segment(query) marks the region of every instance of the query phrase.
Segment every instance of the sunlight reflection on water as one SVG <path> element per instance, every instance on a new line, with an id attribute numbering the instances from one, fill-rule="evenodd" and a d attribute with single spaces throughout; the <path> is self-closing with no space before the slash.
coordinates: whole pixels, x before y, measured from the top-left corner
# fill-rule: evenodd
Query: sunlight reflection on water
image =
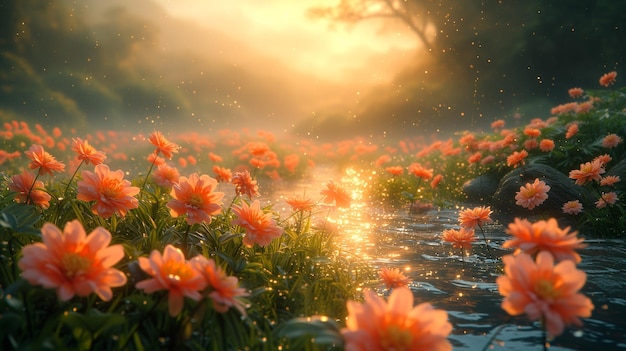
<path id="1" fill-rule="evenodd" d="M 299 182 L 275 184 L 268 201 L 276 204 L 274 209 L 284 214 L 290 211 L 284 200 L 290 196 L 305 194 L 313 199 L 321 197 L 319 193 L 325 183 L 331 180 L 341 183 L 352 191 L 353 201 L 349 209 L 326 208 L 317 215 L 336 226 L 341 238 L 342 252 L 353 257 L 368 260 L 375 268 L 398 267 L 412 280 L 410 286 L 418 303 L 427 302 L 447 311 L 454 328 L 450 338 L 455 350 L 540 350 L 541 334 L 538 324 L 530 322 L 523 317 L 510 317 L 500 307 L 501 299 L 495 281 L 502 272 L 501 256 L 511 252 L 500 248 L 507 237 L 502 224 L 494 223 L 484 227 L 488 242 L 486 246 L 481 235 L 467 256 L 462 258 L 459 251 L 441 243 L 440 236 L 443 230 L 458 227 L 458 209 L 439 209 L 420 215 L 408 215 L 404 210 L 393 213 L 385 212 L 368 204 L 366 191 L 371 175 L 350 168 L 343 175 L 331 168 L 321 168 L 318 172 Z M 558 351 L 626 349 L 626 293 L 626 278 L 626 245 L 620 240 L 587 240 L 589 247 L 580 251 L 583 261 L 578 267 L 587 273 L 588 280 L 582 292 L 592 300 L 595 306 L 592 317 L 584 320 L 584 329 L 569 328 L 552 342 L 550 349 Z"/>

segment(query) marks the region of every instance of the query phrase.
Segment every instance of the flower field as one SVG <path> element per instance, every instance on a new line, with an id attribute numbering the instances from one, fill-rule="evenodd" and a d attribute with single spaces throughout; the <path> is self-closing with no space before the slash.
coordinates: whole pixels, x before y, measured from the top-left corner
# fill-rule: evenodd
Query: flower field
<path id="1" fill-rule="evenodd" d="M 306 177 L 321 164 L 364 169 L 370 174 L 367 198 L 370 207 L 387 211 L 407 211 L 412 214 L 459 206 L 458 225 L 441 233 L 438 240 L 464 255 L 473 245 L 488 244 L 484 228 L 503 207 L 498 203 L 469 204 L 463 185 L 479 176 L 490 175 L 499 178 L 533 164 L 549 165 L 565 176 L 580 196 L 559 202 L 557 219 L 546 208 L 557 187 L 550 179 L 538 177 L 522 185 L 509 202 L 525 214 L 503 224 L 510 238 L 501 247 L 513 250 L 502 258 L 502 274 L 496 278 L 504 312 L 541 323 L 545 344 L 569 327 L 582 328 L 595 309 L 592 300 L 580 292 L 587 280 L 577 251 L 590 245 L 580 236 L 622 238 L 626 235 L 626 209 L 623 204 L 626 124 L 626 89 L 612 89 L 618 73 L 610 72 L 600 78 L 598 90 L 570 89 L 571 101 L 553 108 L 548 118 L 535 118 L 525 125 L 516 119 L 493 121 L 489 132 L 460 131 L 455 137 L 437 141 L 419 137 L 394 141 L 359 138 L 322 144 L 263 131 L 226 130 L 210 135 L 153 131 L 146 135 L 114 130 L 85 133 L 12 121 L 4 123 L 0 156 L 2 189 L 0 193 L 0 343 L 2 349 L 85 349 L 138 350 L 151 349 L 228 350 L 452 350 L 448 336 L 454 329 L 443 306 L 416 300 L 405 275 L 396 269 L 374 267 L 366 261 L 341 252 L 336 225 L 329 218 L 333 210 L 351 208 L 351 189 L 336 179 L 328 179 L 320 193 L 298 192 L 285 199 L 290 210 L 280 213 L 271 201 L 261 200 L 265 187 Z"/>

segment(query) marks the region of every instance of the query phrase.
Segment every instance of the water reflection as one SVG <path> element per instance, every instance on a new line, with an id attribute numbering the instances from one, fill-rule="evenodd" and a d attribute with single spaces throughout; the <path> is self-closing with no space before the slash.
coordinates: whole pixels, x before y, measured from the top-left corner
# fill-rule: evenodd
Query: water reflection
<path id="1" fill-rule="evenodd" d="M 484 226 L 487 243 L 480 236 L 466 257 L 457 249 L 442 244 L 440 234 L 446 229 L 455 228 L 458 224 L 458 209 L 436 209 L 420 215 L 408 215 L 405 211 L 387 212 L 369 205 L 365 194 L 370 174 L 351 169 L 340 174 L 329 167 L 293 184 L 282 183 L 274 188 L 271 196 L 279 208 L 289 212 L 288 206 L 283 205 L 285 198 L 304 191 L 315 199 L 326 181 L 335 180 L 352 190 L 353 202 L 349 209 L 330 208 L 317 214 L 336 226 L 341 236 L 343 254 L 368 260 L 375 267 L 397 267 L 413 281 L 410 285 L 418 302 L 427 302 L 447 311 L 454 329 L 450 338 L 455 350 L 539 350 L 542 336 L 538 324 L 527 321 L 524 316 L 511 317 L 500 308 L 501 298 L 494 280 L 504 271 L 501 256 L 511 252 L 501 249 L 501 244 L 508 238 L 504 231 L 504 225 L 497 222 Z M 584 329 L 569 328 L 551 343 L 551 350 L 603 350 L 626 349 L 626 323 L 623 318 L 626 313 L 626 280 L 622 278 L 626 270 L 626 244 L 619 240 L 587 240 L 588 248 L 580 251 L 583 260 L 579 268 L 587 273 L 587 283 L 581 292 L 590 298 L 595 306 L 592 317 L 584 320 Z"/>

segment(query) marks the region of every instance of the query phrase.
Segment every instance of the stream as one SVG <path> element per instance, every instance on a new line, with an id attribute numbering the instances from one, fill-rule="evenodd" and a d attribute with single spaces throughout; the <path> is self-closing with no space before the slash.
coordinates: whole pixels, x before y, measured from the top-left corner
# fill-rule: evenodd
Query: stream
<path id="1" fill-rule="evenodd" d="M 502 243 L 508 239 L 503 223 L 494 222 L 483 227 L 487 243 L 478 230 L 478 238 L 468 255 L 462 258 L 460 250 L 441 242 L 440 236 L 444 229 L 458 228 L 458 209 L 435 209 L 419 215 L 409 215 L 407 211 L 385 212 L 368 204 L 364 194 L 368 185 L 369 175 L 350 169 L 343 174 L 323 168 L 315 174 L 296 182 L 284 182 L 272 185 L 266 201 L 274 203 L 274 210 L 286 212 L 290 209 L 283 200 L 291 196 L 304 194 L 317 200 L 324 183 L 332 179 L 351 190 L 353 201 L 349 209 L 333 208 L 326 214 L 327 220 L 334 223 L 339 231 L 342 252 L 369 261 L 375 268 L 396 267 L 412 280 L 409 286 L 414 293 L 415 303 L 430 302 L 435 308 L 447 310 L 453 330 L 449 338 L 455 350 L 541 350 L 542 335 L 539 323 L 529 322 L 525 316 L 512 317 L 499 307 L 502 299 L 494 280 L 503 272 L 502 256 L 512 252 L 501 248 Z M 551 340 L 550 350 L 560 351 L 577 350 L 626 350 L 626 245 L 623 240 L 587 239 L 588 247 L 579 251 L 583 260 L 577 267 L 587 273 L 587 282 L 581 292 L 592 300 L 595 307 L 590 318 L 584 319 L 582 328 L 567 327 L 563 334 Z"/>

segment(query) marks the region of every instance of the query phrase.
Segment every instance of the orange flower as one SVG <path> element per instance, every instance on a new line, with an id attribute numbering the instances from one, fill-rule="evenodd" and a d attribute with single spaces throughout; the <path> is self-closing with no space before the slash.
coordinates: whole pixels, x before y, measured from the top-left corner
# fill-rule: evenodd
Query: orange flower
<path id="1" fill-rule="evenodd" d="M 255 200 L 250 206 L 245 201 L 239 206 L 235 205 L 232 209 L 238 218 L 231 221 L 231 224 L 240 226 L 245 229 L 246 233 L 243 238 L 243 244 L 247 246 L 253 246 L 255 243 L 263 247 L 269 245 L 273 239 L 281 236 L 284 228 L 278 227 L 271 213 L 266 213 L 261 209 L 259 200 Z"/>
<path id="2" fill-rule="evenodd" d="M 591 161 L 594 162 L 599 162 L 601 166 L 602 167 L 604 167 L 612 160 L 611 156 L 607 154 L 603 154 L 596 157 Z"/>
<path id="3" fill-rule="evenodd" d="M 214 166 L 213 166 L 212 170 L 215 175 L 215 179 L 220 183 L 230 183 L 232 178 L 232 173 L 230 169 L 221 167 L 216 165 Z"/>
<path id="4" fill-rule="evenodd" d="M 613 148 L 617 146 L 618 144 L 622 142 L 622 138 L 618 136 L 619 135 L 612 133 L 614 134 L 610 134 L 603 138 L 602 142 L 602 146 L 605 148 Z"/>
<path id="5" fill-rule="evenodd" d="M 211 161 L 217 163 L 224 161 L 222 160 L 224 159 L 220 156 L 212 152 L 209 152 L 208 156 Z"/>
<path id="6" fill-rule="evenodd" d="M 483 206 L 479 207 L 474 207 L 476 208 L 462 210 L 459 214 L 459 221 L 462 227 L 470 229 L 476 228 L 474 227 L 479 226 L 493 221 L 490 216 L 493 212 L 489 206 L 486 207 Z"/>
<path id="7" fill-rule="evenodd" d="M 507 157 L 507 165 L 510 166 L 516 166 L 521 163 L 522 164 L 524 163 L 524 159 L 528 156 L 528 152 L 525 150 L 518 151 L 516 151 L 512 154 Z"/>
<path id="8" fill-rule="evenodd" d="M 601 86 L 607 87 L 615 82 L 617 74 L 617 72 L 615 71 L 611 71 L 613 72 L 606 73 L 600 77 L 599 82 Z"/>
<path id="9" fill-rule="evenodd" d="M 353 301 L 347 301 L 348 316 L 346 320 L 346 328 L 340 330 L 345 342 L 345 349 L 355 351 L 378 350 L 426 350 L 449 351 L 453 349 L 447 338 L 453 327 L 448 321 L 447 311 L 435 309 L 428 303 L 422 303 L 413 307 L 414 299 L 413 294 L 408 287 L 399 287 L 392 292 L 387 303 L 372 290 L 364 290 L 365 301 L 361 303 Z"/>
<path id="10" fill-rule="evenodd" d="M 539 144 L 539 147 L 541 151 L 545 152 L 549 152 L 553 150 L 555 146 L 555 144 L 553 140 L 549 139 L 542 139 Z"/>
<path id="11" fill-rule="evenodd" d="M 23 256 L 18 263 L 23 278 L 33 285 L 40 285 L 46 288 L 55 288 L 58 298 L 62 301 L 67 301 L 75 295 L 84 297 L 95 292 L 103 301 L 109 301 L 113 296 L 111 288 L 123 286 L 127 280 L 123 272 L 113 268 L 124 256 L 124 251 L 122 245 L 109 245 L 111 241 L 111 234 L 100 226 L 87 235 L 81 223 L 77 219 L 66 223 L 63 232 L 52 223 L 45 223 L 41 229 L 43 242 L 27 245 L 22 250 Z"/>
<path id="12" fill-rule="evenodd" d="M 620 182 L 620 178 L 621 177 L 612 175 L 610 176 L 606 176 L 601 178 L 600 183 L 601 186 L 613 186 L 617 183 Z"/>
<path id="13" fill-rule="evenodd" d="M 173 153 L 177 153 L 180 147 L 176 144 L 169 141 L 158 131 L 156 131 L 150 135 L 149 140 L 153 145 L 157 147 L 155 151 L 156 154 L 162 154 L 165 158 L 172 159 Z"/>
<path id="14" fill-rule="evenodd" d="M 159 154 L 155 153 L 151 153 L 147 158 L 148 162 L 153 165 L 158 166 L 165 164 L 165 159 L 157 155 Z"/>
<path id="15" fill-rule="evenodd" d="M 430 183 L 431 188 L 436 188 L 443 179 L 443 175 L 442 174 L 438 174 L 434 176 Z"/>
<path id="16" fill-rule="evenodd" d="M 491 128 L 495 130 L 495 129 L 499 129 L 504 127 L 505 125 L 505 121 L 501 119 L 500 119 L 491 123 Z"/>
<path id="17" fill-rule="evenodd" d="M 520 188 L 520 191 L 516 193 L 515 199 L 517 200 L 516 204 L 521 206 L 530 210 L 534 209 L 534 207 L 541 205 L 548 197 L 547 193 L 550 189 L 550 186 L 546 185 L 546 183 L 536 178 L 533 183 L 528 183 Z"/>
<path id="18" fill-rule="evenodd" d="M 250 296 L 246 290 L 238 286 L 238 278 L 233 276 L 228 276 L 224 270 L 216 264 L 213 259 L 209 259 L 199 254 L 190 261 L 202 275 L 206 281 L 209 289 L 208 296 L 212 301 L 215 310 L 220 313 L 226 313 L 230 307 L 236 308 L 242 315 L 246 315 L 245 307 L 246 303 L 240 297 Z"/>
<path id="19" fill-rule="evenodd" d="M 421 165 L 417 163 L 412 163 L 408 168 L 409 173 L 410 173 L 417 177 L 427 180 L 433 177 L 433 170 L 431 169 L 427 169 L 421 166 Z"/>
<path id="20" fill-rule="evenodd" d="M 474 229 L 468 228 L 462 228 L 458 230 L 454 229 L 443 230 L 442 240 L 444 241 L 452 243 L 454 248 L 469 249 L 474 241 L 476 241 L 475 233 Z"/>
<path id="21" fill-rule="evenodd" d="M 471 157 L 468 157 L 468 163 L 473 164 L 479 162 L 482 158 L 482 153 L 480 152 L 476 152 L 473 154 L 469 156 Z"/>
<path id="22" fill-rule="evenodd" d="M 65 170 L 65 165 L 57 160 L 51 155 L 47 152 L 44 149 L 41 145 L 34 144 L 30 147 L 28 151 L 25 151 L 25 154 L 31 161 L 29 165 L 29 169 L 38 169 L 38 174 L 41 175 L 49 174 L 51 175 L 54 173 L 61 172 Z"/>
<path id="23" fill-rule="evenodd" d="M 200 292 L 208 285 L 202 274 L 195 266 L 185 259 L 182 251 L 169 244 L 165 248 L 162 255 L 157 250 L 153 250 L 149 258 L 139 257 L 138 262 L 141 269 L 152 277 L 141 281 L 136 284 L 136 289 L 142 289 L 149 294 L 162 290 L 168 290 L 168 311 L 171 316 L 176 316 L 181 312 L 184 305 L 184 297 L 188 297 L 195 301 L 201 300 L 202 296 Z"/>
<path id="24" fill-rule="evenodd" d="M 332 181 L 325 184 L 325 188 L 321 190 L 320 194 L 324 196 L 323 202 L 327 204 L 331 204 L 334 202 L 337 207 L 344 207 L 346 208 L 350 206 L 351 199 L 350 195 L 346 189 L 336 184 Z"/>
<path id="25" fill-rule="evenodd" d="M 538 254 L 535 262 L 528 254 L 522 254 L 515 256 L 507 255 L 502 258 L 505 265 L 505 275 L 499 276 L 496 280 L 500 294 L 505 297 L 501 305 L 506 312 L 514 316 L 525 313 L 531 321 L 542 321 L 549 335 L 557 336 L 562 333 L 566 325 L 582 325 L 580 318 L 589 318 L 594 307 L 590 299 L 579 293 L 586 281 L 586 274 L 576 268 L 573 261 L 563 261 L 554 266 L 554 260 L 550 253 L 541 251 Z"/>
<path id="26" fill-rule="evenodd" d="M 174 184 L 178 182 L 180 177 L 179 171 L 175 167 L 169 166 L 166 162 L 157 167 L 156 171 L 153 173 L 152 177 L 155 183 L 159 186 L 167 188 L 172 188 Z"/>
<path id="27" fill-rule="evenodd" d="M 9 190 L 15 192 L 15 201 L 19 203 L 31 203 L 44 209 L 48 209 L 51 196 L 44 190 L 44 183 L 41 181 L 35 181 L 35 176 L 31 173 L 25 170 L 20 174 L 18 174 L 11 177 L 11 181 L 9 184 Z"/>
<path id="28" fill-rule="evenodd" d="M 128 210 L 138 207 L 138 201 L 134 196 L 140 192 L 139 187 L 130 186 L 130 181 L 123 179 L 125 173 L 121 170 L 112 172 L 106 164 L 100 164 L 95 167 L 95 172 L 83 171 L 82 176 L 83 180 L 77 182 L 78 189 L 77 199 L 84 201 L 95 201 L 92 207 L 92 212 L 104 218 L 110 218 L 115 212 L 123 218 Z"/>
<path id="29" fill-rule="evenodd" d="M 523 134 L 532 138 L 535 138 L 541 135 L 541 131 L 539 129 L 530 127 L 526 127 L 523 131 Z"/>
<path id="30" fill-rule="evenodd" d="M 605 174 L 605 170 L 602 166 L 601 160 L 594 160 L 594 161 L 581 164 L 579 170 L 572 170 L 569 174 L 569 178 L 574 179 L 576 184 L 580 185 L 584 185 L 591 181 L 601 181 L 601 174 Z"/>
<path id="31" fill-rule="evenodd" d="M 607 206 L 607 205 L 611 205 L 615 204 L 618 199 L 617 194 L 614 192 L 607 192 L 609 193 L 602 192 L 599 200 L 595 202 L 596 208 L 603 208 Z"/>
<path id="32" fill-rule="evenodd" d="M 174 184 L 170 193 L 173 199 L 168 202 L 166 206 L 170 209 L 170 213 L 172 217 L 176 217 L 187 214 L 186 222 L 190 225 L 198 223 L 211 223 L 211 215 L 219 214 L 222 210 L 221 206 L 224 193 L 214 191 L 217 185 L 217 181 L 207 175 L 198 176 L 198 173 L 192 173 L 189 178 L 180 176 L 178 183 Z"/>
<path id="33" fill-rule="evenodd" d="M 393 289 L 407 286 L 411 280 L 407 277 L 397 268 L 388 268 L 384 267 L 377 273 L 387 289 Z"/>
<path id="34" fill-rule="evenodd" d="M 293 196 L 287 199 L 286 198 L 286 203 L 292 207 L 293 211 L 295 211 L 308 212 L 312 210 L 315 205 L 315 203 L 312 199 L 308 198 L 304 198 L 303 196 Z"/>
<path id="35" fill-rule="evenodd" d="M 565 135 L 566 140 L 571 138 L 578 133 L 579 129 L 579 128 L 577 123 L 571 123 L 568 127 L 568 128 Z"/>
<path id="36" fill-rule="evenodd" d="M 579 98 L 583 96 L 584 92 L 584 91 L 582 88 L 576 87 L 568 90 L 568 93 L 571 98 Z"/>
<path id="37" fill-rule="evenodd" d="M 401 175 L 403 172 L 403 167 L 401 166 L 389 166 L 391 167 L 386 167 L 385 170 L 388 173 L 392 175 L 397 176 Z"/>
<path id="38" fill-rule="evenodd" d="M 562 229 L 558 226 L 557 220 L 551 217 L 548 221 L 542 220 L 532 223 L 525 219 L 516 218 L 514 222 L 510 223 L 506 232 L 514 237 L 504 242 L 502 248 L 517 248 L 516 252 L 523 251 L 531 255 L 541 251 L 548 251 L 558 260 L 572 260 L 579 264 L 581 257 L 575 250 L 588 246 L 582 243 L 585 239 L 576 237 L 577 231 L 570 232 L 570 226 Z"/>
<path id="39" fill-rule="evenodd" d="M 255 196 L 260 196 L 258 188 L 257 181 L 252 179 L 250 172 L 246 170 L 242 172 L 238 172 L 234 174 L 231 181 L 235 186 L 235 191 L 237 195 L 247 195 L 251 199 Z"/>
<path id="40" fill-rule="evenodd" d="M 97 165 L 103 163 L 106 158 L 106 154 L 104 152 L 98 151 L 86 140 L 82 140 L 81 138 L 72 138 L 72 150 L 78 155 L 78 159 L 88 164 Z"/>
<path id="41" fill-rule="evenodd" d="M 577 215 L 582 212 L 583 208 L 583 207 L 579 200 L 573 200 L 565 203 L 562 208 L 564 214 Z"/>

